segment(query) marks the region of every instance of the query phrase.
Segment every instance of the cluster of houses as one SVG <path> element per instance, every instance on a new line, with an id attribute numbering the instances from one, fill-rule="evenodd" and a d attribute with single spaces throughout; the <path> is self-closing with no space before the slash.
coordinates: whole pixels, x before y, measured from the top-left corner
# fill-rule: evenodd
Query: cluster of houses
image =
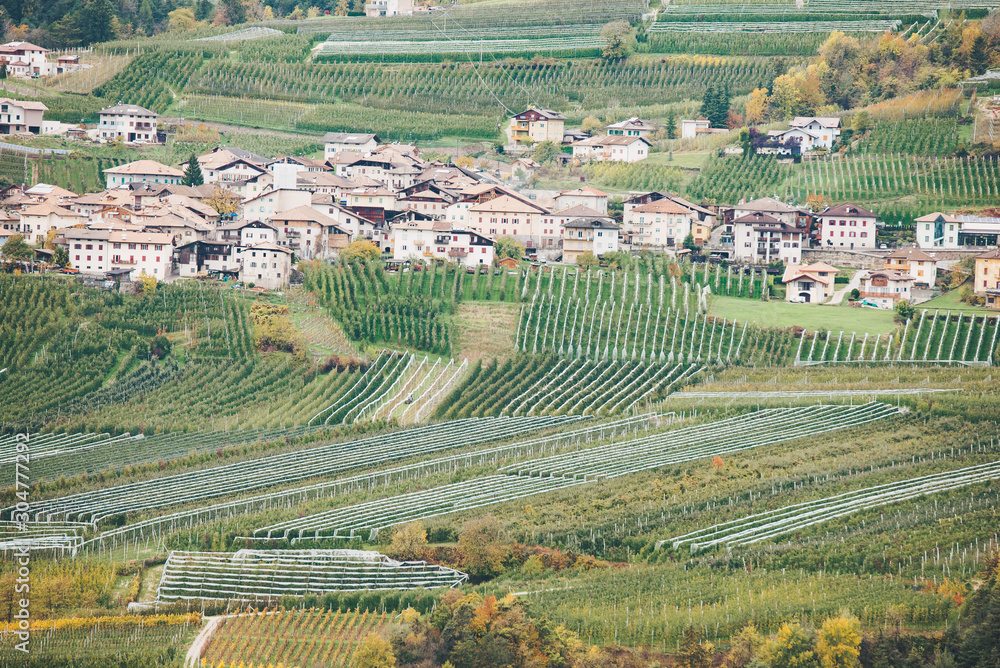
<path id="1" fill-rule="evenodd" d="M 787 300 L 798 302 L 825 302 L 837 291 L 836 270 L 828 264 L 802 262 L 805 249 L 867 253 L 884 257 L 884 267 L 865 276 L 859 287 L 864 302 L 887 309 L 917 289 L 934 287 L 939 263 L 930 253 L 997 245 L 1000 220 L 935 212 L 916 219 L 916 247 L 890 252 L 878 243 L 879 216 L 863 207 L 846 201 L 815 211 L 767 197 L 730 206 L 697 204 L 668 191 L 634 192 L 623 196 L 621 216 L 609 216 L 609 194 L 589 186 L 558 192 L 519 190 L 484 171 L 423 159 L 415 145 L 382 142 L 375 134 L 330 132 L 323 139 L 323 159 L 286 156 L 272 160 L 235 147 L 219 147 L 197 157 L 204 185 L 185 186 L 183 166 L 141 160 L 105 170 L 106 188 L 100 193 L 78 194 L 46 184 L 8 189 L 2 201 L 0 244 L 16 233 L 37 245 L 66 247 L 74 270 L 92 275 L 150 275 L 158 278 L 216 276 L 276 289 L 288 285 L 295 260 L 333 259 L 355 239 L 371 240 L 390 264 L 433 260 L 455 262 L 469 267 L 493 265 L 496 239 L 508 237 L 520 242 L 531 256 L 574 263 L 587 254 L 648 250 L 684 253 L 691 244 L 702 247 L 714 258 L 743 264 L 783 266 Z M 589 159 L 632 160 L 614 152 L 643 149 L 655 127 L 635 117 L 608 126 L 602 137 L 578 139 L 567 136 L 562 115 L 547 110 L 531 109 L 514 117 L 508 131 L 512 142 L 567 141 Z M 96 138 L 103 141 L 156 142 L 161 136 L 156 113 L 135 105 L 120 104 L 101 111 Z M 1000 306 L 1000 256 L 983 255 L 981 272 L 977 263 L 976 289 L 988 304 Z M 814 145 L 833 143 L 839 133 L 836 119 L 796 119 L 790 132 L 812 133 Z M 32 104 L 0 99 L 0 123 L 34 122 Z M 508 167 L 529 173 L 539 165 L 521 157 Z"/>
<path id="2" fill-rule="evenodd" d="M 70 54 L 61 55 L 54 60 L 50 60 L 50 50 L 25 41 L 13 41 L 0 46 L 0 60 L 6 68 L 7 75 L 20 78 L 35 78 L 52 76 L 77 70 L 83 67 L 78 55 Z"/>

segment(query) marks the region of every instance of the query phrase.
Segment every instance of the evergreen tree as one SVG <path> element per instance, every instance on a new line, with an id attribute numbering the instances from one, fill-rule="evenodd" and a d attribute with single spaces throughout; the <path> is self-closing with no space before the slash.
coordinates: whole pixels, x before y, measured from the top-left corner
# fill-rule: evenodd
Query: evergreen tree
<path id="1" fill-rule="evenodd" d="M 199 164 L 194 153 L 190 157 L 184 172 L 183 185 L 190 186 L 198 186 L 203 185 L 204 182 L 202 172 Z"/>
<path id="2" fill-rule="evenodd" d="M 666 132 L 667 139 L 675 139 L 677 136 L 677 118 L 675 113 L 671 112 L 667 117 Z"/>
<path id="3" fill-rule="evenodd" d="M 198 0 L 195 9 L 195 16 L 198 21 L 208 20 L 214 17 L 214 7 L 210 0 Z"/>
<path id="4" fill-rule="evenodd" d="M 147 35 L 152 35 L 154 29 L 155 23 L 152 6 L 149 0 L 142 0 L 139 10 L 138 17 L 138 21 L 140 26 Z"/>
<path id="5" fill-rule="evenodd" d="M 90 44 L 108 41 L 117 37 L 114 21 L 116 17 L 111 0 L 87 0 L 80 12 L 80 35 L 84 44 Z"/>
<path id="6" fill-rule="evenodd" d="M 6 61 L 3 61 L 0 65 L 0 80 L 7 78 L 7 68 Z"/>
<path id="7" fill-rule="evenodd" d="M 702 117 L 711 121 L 714 109 L 717 102 L 717 93 L 715 87 L 710 84 L 707 88 L 703 97 L 702 104 L 699 110 L 699 113 Z"/>

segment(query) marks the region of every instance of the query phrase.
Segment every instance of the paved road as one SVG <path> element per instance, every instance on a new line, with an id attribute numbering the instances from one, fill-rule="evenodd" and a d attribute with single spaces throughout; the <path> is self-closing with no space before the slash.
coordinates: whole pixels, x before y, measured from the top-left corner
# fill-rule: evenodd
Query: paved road
<path id="1" fill-rule="evenodd" d="M 835 292 L 829 301 L 823 303 L 827 305 L 839 305 L 847 294 L 852 290 L 860 287 L 861 280 L 869 271 L 863 269 L 856 272 L 849 283 L 843 288 Z"/>

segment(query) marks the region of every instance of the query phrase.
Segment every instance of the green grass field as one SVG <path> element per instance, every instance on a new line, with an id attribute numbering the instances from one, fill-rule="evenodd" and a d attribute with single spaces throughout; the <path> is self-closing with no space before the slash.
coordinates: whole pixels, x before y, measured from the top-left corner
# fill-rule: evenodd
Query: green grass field
<path id="1" fill-rule="evenodd" d="M 793 304 L 783 301 L 762 302 L 730 297 L 717 296 L 710 298 L 709 311 L 712 315 L 774 327 L 786 327 L 799 326 L 811 330 L 821 330 L 867 332 L 871 334 L 883 334 L 892 331 L 895 326 L 892 311 L 812 304 Z"/>
<path id="2" fill-rule="evenodd" d="M 916 305 L 916 308 L 931 310 L 952 311 L 954 314 L 959 312 L 978 315 L 996 312 L 994 310 L 983 307 L 975 307 L 961 301 L 960 300 L 961 287 L 944 293 L 926 302 Z"/>

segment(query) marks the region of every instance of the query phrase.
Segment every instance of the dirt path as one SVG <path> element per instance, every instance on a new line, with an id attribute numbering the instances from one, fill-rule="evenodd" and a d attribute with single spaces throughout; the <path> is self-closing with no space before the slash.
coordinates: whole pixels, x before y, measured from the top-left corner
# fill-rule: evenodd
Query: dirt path
<path id="1" fill-rule="evenodd" d="M 251 134 L 280 137 L 299 141 L 312 138 L 319 142 L 321 135 L 291 133 L 274 130 L 224 124 L 210 121 L 205 121 L 189 118 L 172 117 L 170 118 L 162 117 L 158 121 L 165 125 L 174 125 L 189 124 L 202 125 L 219 131 L 223 133 L 238 133 Z"/>
<path id="2" fill-rule="evenodd" d="M 226 619 L 226 616 L 216 616 L 214 617 L 207 617 L 203 620 L 207 622 L 196 637 L 186 654 L 184 663 L 185 667 L 197 668 L 200 664 L 201 653 L 204 647 L 212 637 L 216 628 L 222 619 Z"/>

